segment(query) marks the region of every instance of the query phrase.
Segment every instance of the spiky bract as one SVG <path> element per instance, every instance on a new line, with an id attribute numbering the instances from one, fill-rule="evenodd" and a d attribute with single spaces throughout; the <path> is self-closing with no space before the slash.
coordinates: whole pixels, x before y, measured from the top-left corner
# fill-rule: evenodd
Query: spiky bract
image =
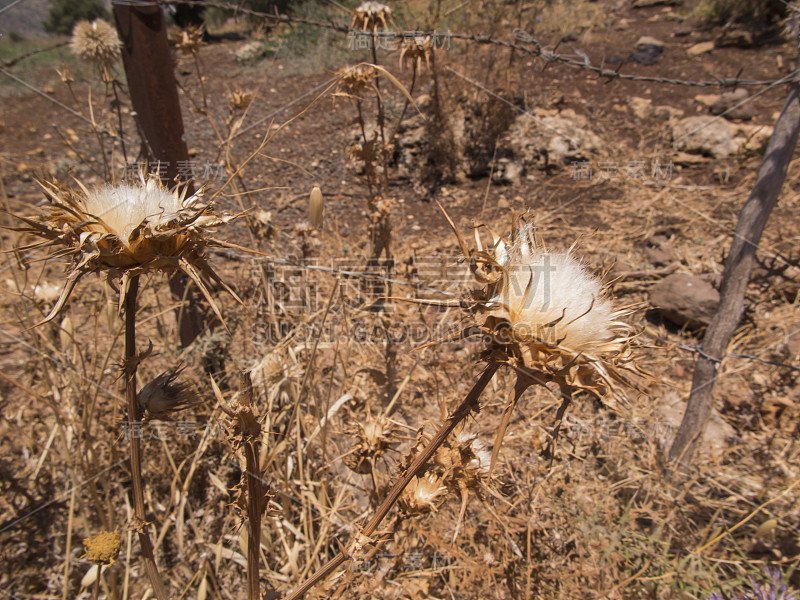
<path id="1" fill-rule="evenodd" d="M 199 287 L 221 320 L 216 304 L 212 301 L 208 287 L 210 281 L 217 282 L 238 299 L 236 295 L 213 271 L 204 258 L 204 252 L 210 242 L 206 235 L 206 228 L 226 222 L 231 218 L 213 216 L 210 205 L 201 203 L 202 193 L 188 195 L 185 187 L 170 191 L 163 187 L 158 178 L 141 176 L 137 182 L 102 186 L 90 191 L 79 182 L 76 190 L 52 181 L 39 181 L 51 206 L 44 214 L 33 217 L 18 217 L 28 225 L 15 230 L 33 234 L 46 240 L 26 247 L 54 246 L 58 248 L 52 255 L 70 257 L 72 261 L 66 285 L 51 312 L 43 322 L 51 320 L 59 313 L 80 277 L 89 272 L 105 272 L 110 281 L 121 277 L 123 293 L 131 276 L 153 271 L 173 272 L 179 270 L 187 274 Z"/>

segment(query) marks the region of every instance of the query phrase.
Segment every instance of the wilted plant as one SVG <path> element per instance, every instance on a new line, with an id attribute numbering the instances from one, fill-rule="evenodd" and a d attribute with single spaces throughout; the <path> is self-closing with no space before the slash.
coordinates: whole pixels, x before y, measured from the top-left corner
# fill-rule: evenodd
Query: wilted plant
<path id="1" fill-rule="evenodd" d="M 105 273 L 108 283 L 120 291 L 120 304 L 125 317 L 125 348 L 122 368 L 125 379 L 128 423 L 141 423 L 143 407 L 136 393 L 137 365 L 150 353 L 136 354 L 136 309 L 140 275 L 157 271 L 168 273 L 180 270 L 189 276 L 202 291 L 222 321 L 221 315 L 209 292 L 210 281 L 217 282 L 238 299 L 235 293 L 221 281 L 205 260 L 204 251 L 211 241 L 207 236 L 207 228 L 227 221 L 213 215 L 210 203 L 202 204 L 200 192 L 187 197 L 186 188 L 167 191 L 156 176 L 146 179 L 142 176 L 138 184 L 105 185 L 90 191 L 80 183 L 77 191 L 54 182 L 40 182 L 51 207 L 42 214 L 31 217 L 17 215 L 26 225 L 14 229 L 43 239 L 20 249 L 53 248 L 52 256 L 67 257 L 71 260 L 66 283 L 57 302 L 40 324 L 51 320 L 59 314 L 81 277 L 88 273 Z M 157 598 L 168 598 L 157 569 L 146 524 L 141 472 L 141 450 L 138 436 L 130 435 L 130 443 L 135 519 L 147 571 Z M 156 391 L 180 391 L 172 400 L 186 402 L 186 394 L 181 386 L 175 387 L 171 374 L 165 374 L 162 380 L 150 387 L 142 400 L 158 406 L 156 412 L 164 412 L 164 403 L 155 403 Z"/>
<path id="2" fill-rule="evenodd" d="M 429 70 L 430 69 L 434 50 L 433 39 L 430 35 L 423 36 L 403 37 L 401 41 L 398 63 L 402 69 L 408 62 L 415 71 L 421 70 L 423 61 Z"/>
<path id="3" fill-rule="evenodd" d="M 162 373 L 146 384 L 138 393 L 138 400 L 145 419 L 152 420 L 168 420 L 172 414 L 199 404 L 189 385 L 185 382 L 178 380 L 184 367 L 178 367 Z"/>
<path id="4" fill-rule="evenodd" d="M 199 26 L 189 25 L 185 28 L 174 28 L 170 33 L 170 40 L 173 46 L 184 55 L 196 56 L 200 48 L 203 44 L 203 39 L 205 32 L 204 24 Z"/>
<path id="5" fill-rule="evenodd" d="M 357 27 L 364 31 L 375 33 L 380 29 L 388 29 L 389 23 L 393 23 L 391 8 L 384 4 L 373 1 L 366 1 L 354 9 L 350 29 Z"/>
<path id="6" fill-rule="evenodd" d="M 420 476 L 429 469 L 429 461 L 440 453 L 437 462 L 462 489 L 462 497 L 469 484 L 475 485 L 488 474 L 486 454 L 483 447 L 473 445 L 474 440 L 469 434 L 448 443 L 448 437 L 478 406 L 479 397 L 501 365 L 510 365 L 518 375 L 514 396 L 507 405 L 495 446 L 492 461 L 496 457 L 511 410 L 524 390 L 533 385 L 557 384 L 564 400 L 557 416 L 558 424 L 575 391 L 584 389 L 600 396 L 618 384 L 630 384 L 619 372 L 628 366 L 630 337 L 628 328 L 617 319 L 629 310 L 615 311 L 602 293 L 602 287 L 568 252 L 555 262 L 563 267 L 550 275 L 559 279 L 550 290 L 535 290 L 534 272 L 549 263 L 543 257 L 552 256 L 539 244 L 534 244 L 532 227 L 514 223 L 511 242 L 495 240 L 491 248 L 483 251 L 478 238 L 478 250 L 469 249 L 451 220 L 447 217 L 476 279 L 483 287 L 472 294 L 471 314 L 476 318 L 474 326 L 462 333 L 480 332 L 489 336 L 490 341 L 485 353 L 486 367 L 466 397 L 444 421 L 430 441 L 413 454 L 413 459 L 359 535 L 359 539 L 373 535 L 394 504 L 402 497 L 406 507 L 430 508 L 443 487 L 433 472 L 424 479 Z M 298 598 L 345 561 L 348 555 L 347 550 L 330 561 L 307 582 L 288 596 L 288 600 Z"/>

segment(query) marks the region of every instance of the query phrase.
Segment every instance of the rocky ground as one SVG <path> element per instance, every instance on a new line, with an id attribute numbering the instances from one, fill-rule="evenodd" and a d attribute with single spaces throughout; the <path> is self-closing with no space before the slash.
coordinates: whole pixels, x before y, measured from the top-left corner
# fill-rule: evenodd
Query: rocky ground
<path id="1" fill-rule="evenodd" d="M 257 148 L 267 133 L 272 137 L 217 200 L 220 210 L 250 212 L 217 236 L 271 257 L 255 264 L 242 252 L 213 253 L 212 260 L 246 302 L 244 307 L 221 297 L 231 334 L 209 332 L 189 352 L 176 348 L 170 296 L 155 276 L 145 287 L 141 340 L 152 339 L 157 357 L 142 364 L 143 383 L 180 360 L 204 406 L 179 422 L 200 428 L 221 422 L 218 402 L 202 369 L 203 357 L 220 352 L 225 366 L 218 382 L 225 396 L 235 391 L 237 371 L 257 364 L 274 500 L 263 531 L 264 585 L 289 590 L 339 549 L 380 497 L 409 449 L 473 385 L 481 346 L 458 340 L 414 353 L 413 326 L 439 332 L 464 322 L 457 309 L 420 308 L 396 301 L 381 313 L 374 304 L 378 295 L 461 298 L 470 290 L 455 238 L 437 202 L 471 240 L 473 223 L 508 236 L 512 210 L 533 222 L 549 248 L 574 251 L 606 281 L 617 305 L 636 305 L 637 363 L 649 374 L 645 392 L 625 391 L 617 404 L 582 396 L 569 409 L 553 462 L 544 457 L 559 401 L 549 390 L 529 390 L 514 411 L 494 478 L 467 493 L 452 488 L 435 512 L 398 522 L 392 543 L 330 584 L 327 593 L 356 598 L 708 598 L 715 589 L 744 591 L 772 565 L 797 589 L 800 531 L 797 480 L 800 343 L 799 165 L 795 158 L 759 249 L 745 316 L 719 374 L 714 412 L 692 472 L 668 478 L 664 454 L 684 411 L 698 342 L 717 306 L 720 278 L 740 209 L 751 190 L 796 61 L 796 45 L 777 38 L 760 39 L 743 27 L 702 27 L 687 3 L 606 0 L 565 5 L 453 9 L 442 29 L 529 45 L 532 37 L 564 59 L 549 64 L 523 51 L 453 38 L 417 74 L 393 52 L 377 56 L 414 97 L 385 153 L 389 192 L 378 207 L 371 205 L 362 131 L 354 101 L 334 88 L 339 68 L 372 58 L 348 46 L 346 34 L 310 35 L 306 29 L 281 27 L 240 39 L 214 39 L 192 56 L 176 56 L 191 170 L 212 195 Z M 119 425 L 119 332 L 100 282 L 86 281 L 69 305 L 78 343 L 63 343 L 58 328 L 29 330 L 35 316 L 49 309 L 61 280 L 61 264 L 14 251 L 20 235 L 4 230 L 3 312 L 0 535 L 3 541 L 2 591 L 17 597 L 89 596 L 79 540 L 102 527 L 128 532 L 129 479 Z M 8 212 L 29 214 L 43 199 L 34 179 L 45 171 L 92 186 L 103 178 L 103 161 L 90 123 L 89 90 L 96 124 L 113 134 L 120 126 L 110 90 L 62 47 L 16 64 L 9 70 L 32 88 L 4 76 L 0 88 L 0 192 Z M 242 535 L 231 492 L 239 476 L 230 444 L 221 437 L 204 442 L 178 435 L 147 441 L 147 502 L 162 539 L 157 555 L 178 595 L 244 598 Z M 502 371 L 465 434 L 491 449 L 514 376 Z M 395 422 L 390 445 L 369 472 L 356 460 L 364 425 L 386 410 Z M 121 597 L 126 577 L 138 597 L 147 586 L 134 543 L 102 580 L 107 597 Z M 129 173 L 139 145 L 125 94 L 120 105 L 127 165 L 119 139 L 104 138 L 115 178 Z M 389 223 L 391 260 L 381 257 L 376 289 L 346 274 L 366 267 L 376 223 Z M 314 231 L 306 224 L 308 191 L 319 184 L 327 202 L 324 228 Z M 390 128 L 403 112 L 404 95 L 385 77 L 379 86 Z M 427 11 L 413 4 L 394 11 L 397 22 L 427 23 Z M 375 102 L 364 100 L 364 133 L 377 132 Z M 637 77 L 632 81 L 601 77 L 568 61 Z M 300 334 L 325 321 L 317 346 Z M 4 61 L 29 49 L 30 43 L 2 48 Z M 65 63 L 76 77 L 69 88 L 55 71 Z M 762 85 L 709 85 L 734 78 Z M 406 333 L 387 342 L 389 329 Z"/>

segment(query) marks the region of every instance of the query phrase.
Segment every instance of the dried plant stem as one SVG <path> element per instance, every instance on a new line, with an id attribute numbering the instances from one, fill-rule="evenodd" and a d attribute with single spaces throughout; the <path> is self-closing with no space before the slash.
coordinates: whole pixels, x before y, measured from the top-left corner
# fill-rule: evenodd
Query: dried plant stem
<path id="1" fill-rule="evenodd" d="M 131 474 L 133 485 L 134 512 L 136 529 L 145 563 L 146 572 L 158 600 L 168 600 L 168 596 L 161 580 L 155 561 L 152 543 L 147 528 L 141 470 L 141 449 L 139 437 L 131 432 L 130 438 Z M 130 280 L 124 298 L 125 324 L 125 355 L 123 364 L 125 379 L 129 424 L 133 426 L 141 421 L 142 415 L 137 401 L 136 386 L 136 374 L 138 362 L 135 333 L 137 299 L 139 284 L 139 275 L 134 275 Z"/>
<path id="2" fill-rule="evenodd" d="M 93 593 L 92 600 L 98 600 L 99 596 L 100 586 L 100 578 L 102 571 L 102 565 L 97 565 L 98 568 Z"/>
<path id="3" fill-rule="evenodd" d="M 121 147 L 123 155 L 124 164 L 128 166 L 128 159 L 124 135 L 123 119 L 121 109 L 121 104 L 117 90 L 117 86 L 121 87 L 119 83 L 115 78 L 111 85 L 115 100 L 115 107 L 117 115 L 118 125 L 118 133 L 121 144 Z"/>
<path id="4" fill-rule="evenodd" d="M 253 390 L 249 372 L 243 371 L 240 375 L 240 389 L 234 412 L 242 438 L 241 442 L 245 461 L 245 475 L 247 494 L 246 508 L 248 533 L 247 562 L 248 600 L 261 600 L 259 578 L 261 517 L 265 490 L 260 474 L 259 454 L 261 427 L 253 410 Z"/>
<path id="5" fill-rule="evenodd" d="M 378 527 L 399 499 L 403 491 L 414 478 L 421 474 L 428 462 L 449 435 L 471 412 L 477 408 L 477 402 L 480 395 L 491 380 L 501 363 L 492 361 L 485 368 L 478 380 L 462 402 L 443 423 L 433 438 L 423 450 L 418 454 L 402 478 L 395 483 L 373 516 L 365 526 L 358 537 L 362 539 L 368 538 L 374 534 Z M 316 585 L 325 579 L 335 570 L 349 559 L 349 551 L 344 550 L 325 564 L 304 583 L 284 598 L 284 600 L 297 600 L 301 598 Z"/>

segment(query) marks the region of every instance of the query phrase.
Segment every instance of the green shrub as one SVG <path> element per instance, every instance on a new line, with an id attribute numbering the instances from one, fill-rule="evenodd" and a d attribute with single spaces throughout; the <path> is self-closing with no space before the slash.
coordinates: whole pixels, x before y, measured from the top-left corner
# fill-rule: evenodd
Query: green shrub
<path id="1" fill-rule="evenodd" d="M 695 12 L 702 22 L 713 25 L 732 23 L 739 23 L 754 29 L 775 27 L 787 14 L 787 4 L 781 0 L 701 0 Z"/>
<path id="2" fill-rule="evenodd" d="M 93 20 L 99 18 L 109 19 L 109 15 L 100 0 L 52 0 L 47 20 L 42 23 L 48 33 L 71 34 L 75 23 L 81 20 Z"/>

